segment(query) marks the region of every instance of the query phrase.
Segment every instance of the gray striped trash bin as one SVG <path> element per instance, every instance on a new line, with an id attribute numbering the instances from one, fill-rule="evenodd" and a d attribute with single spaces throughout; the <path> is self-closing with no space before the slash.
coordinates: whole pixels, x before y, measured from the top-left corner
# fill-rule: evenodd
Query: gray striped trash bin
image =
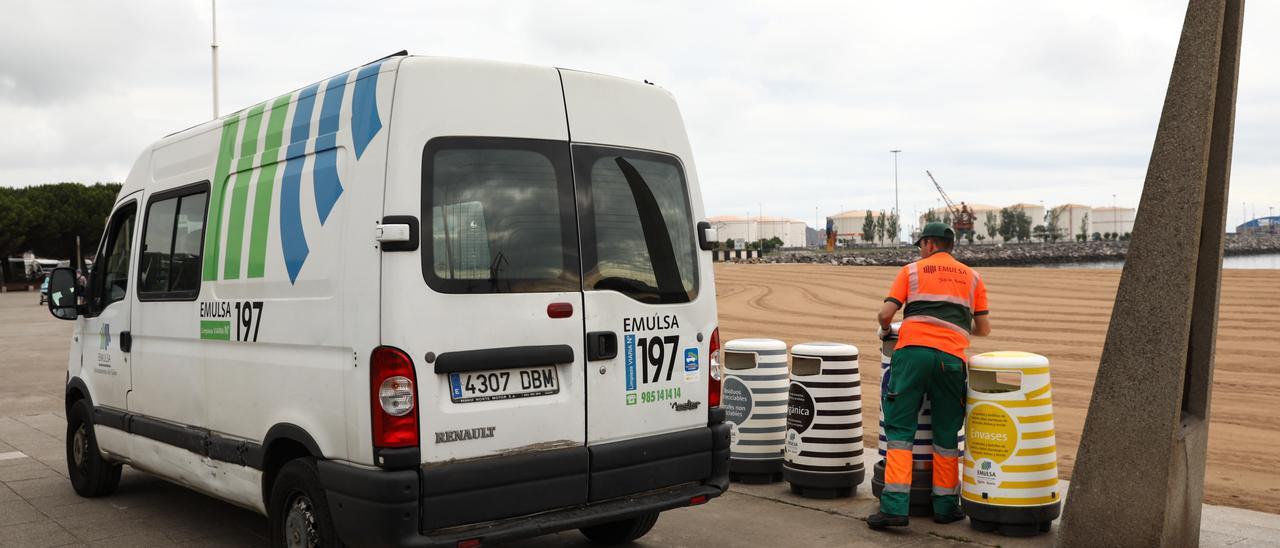
<path id="1" fill-rule="evenodd" d="M 731 429 L 730 480 L 744 483 L 768 483 L 782 480 L 782 453 L 786 424 L 788 379 L 786 343 L 772 339 L 737 339 L 726 342 L 722 349 L 725 378 L 722 388 L 722 406 Z"/>
<path id="2" fill-rule="evenodd" d="M 802 496 L 817 498 L 851 497 L 864 477 L 861 390 L 857 348 L 849 344 L 819 342 L 794 345 L 791 350 L 792 365 L 788 398 L 787 430 L 784 448 L 784 477 L 790 484 L 792 492 Z"/>
<path id="3" fill-rule="evenodd" d="M 909 515 L 919 517 L 932 516 L 932 434 L 929 399 L 925 395 L 918 418 L 918 424 L 913 446 L 912 482 L 909 500 Z M 884 340 L 881 346 L 881 381 L 880 386 L 882 395 L 879 418 L 878 451 L 880 457 L 873 468 L 872 488 L 874 496 L 879 498 L 884 488 L 885 460 L 887 449 L 887 440 L 884 429 L 884 407 L 883 394 L 887 392 L 890 375 L 891 358 L 898 339 L 899 322 L 892 325 L 891 335 Z M 963 458 L 965 438 L 963 429 L 959 432 L 958 445 Z"/>

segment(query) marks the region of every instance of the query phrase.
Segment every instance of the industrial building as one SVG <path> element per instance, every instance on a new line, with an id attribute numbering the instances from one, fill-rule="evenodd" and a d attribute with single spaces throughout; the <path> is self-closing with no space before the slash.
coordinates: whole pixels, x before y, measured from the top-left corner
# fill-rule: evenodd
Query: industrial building
<path id="1" fill-rule="evenodd" d="M 712 227 L 711 235 L 714 240 L 722 242 L 732 239 L 740 247 L 743 242 L 765 240 L 777 237 L 782 241 L 785 248 L 801 248 L 806 246 L 806 224 L 802 221 L 770 216 L 745 216 L 726 215 L 707 218 Z"/>
<path id="2" fill-rule="evenodd" d="M 1042 204 L 1024 203 L 1013 204 L 1010 208 L 1020 209 L 1030 218 L 1032 230 L 1037 226 L 1043 226 L 1047 225 L 1045 217 L 1046 209 Z"/>
<path id="3" fill-rule="evenodd" d="M 1265 217 L 1257 218 L 1237 226 L 1235 232 L 1238 234 L 1273 234 L 1280 233 L 1280 216 Z"/>
<path id="4" fill-rule="evenodd" d="M 848 244 L 855 245 L 863 245 L 867 243 L 863 238 L 867 211 L 854 209 L 841 212 L 827 217 L 827 226 L 833 226 L 837 241 L 844 245 Z M 884 242 L 873 242 L 880 245 L 889 244 L 896 238 L 892 235 L 886 235 Z M 905 224 L 905 220 L 900 219 L 899 226 L 900 231 L 904 231 L 908 228 Z M 872 211 L 873 217 L 878 217 L 881 211 Z M 824 232 L 826 227 L 821 227 Z M 887 216 L 890 212 L 884 212 Z"/>
<path id="5" fill-rule="evenodd" d="M 980 234 L 986 237 L 987 233 L 987 228 L 986 213 L 993 212 L 998 216 L 1000 208 L 985 204 L 972 204 L 964 203 L 974 215 L 974 231 L 975 235 Z M 945 220 L 950 219 L 951 211 L 945 207 L 941 207 L 930 210 L 938 220 Z M 923 213 L 918 220 L 917 230 L 926 224 L 928 215 Z"/>
<path id="6" fill-rule="evenodd" d="M 1075 204 L 1064 204 L 1051 209 L 1059 212 L 1058 223 L 1060 232 L 1064 238 L 1070 241 L 1075 241 L 1077 235 L 1081 234 L 1081 225 L 1084 225 L 1084 232 L 1086 240 L 1092 234 L 1091 225 L 1093 208 L 1087 205 Z"/>
<path id="7" fill-rule="evenodd" d="M 973 230 L 975 235 L 982 234 L 986 239 L 987 235 L 987 213 L 992 212 L 998 217 L 1000 208 L 998 207 L 985 204 L 972 204 L 964 203 L 974 215 L 974 226 Z M 941 219 L 946 218 L 950 213 L 945 207 L 940 210 L 935 210 L 935 214 Z"/>
<path id="8" fill-rule="evenodd" d="M 1136 208 L 1114 207 L 1093 208 L 1089 221 L 1091 225 L 1090 233 L 1115 233 L 1121 235 L 1132 232 L 1136 215 Z"/>
<path id="9" fill-rule="evenodd" d="M 836 240 L 842 242 L 847 240 L 856 243 L 863 242 L 863 231 L 866 214 L 866 210 L 847 210 L 828 217 L 828 226 L 831 226 L 836 235 Z M 822 230 L 826 230 L 825 226 Z"/>
<path id="10" fill-rule="evenodd" d="M 1091 238 L 1093 233 L 1115 233 L 1123 235 L 1132 231 L 1136 212 L 1136 208 L 1114 207 L 1100 207 L 1096 208 L 1079 204 L 1064 204 L 1051 207 L 1051 210 L 1059 212 L 1058 226 L 1062 238 L 1072 242 L 1081 231 L 1081 225 L 1085 224 L 1085 233 Z M 985 243 L 1002 242 L 1002 238 L 998 235 L 992 240 L 987 231 L 987 212 L 992 212 L 998 217 L 1001 207 L 979 204 L 967 204 L 974 213 L 974 233 L 985 237 Z M 1010 208 L 1020 208 L 1030 218 L 1032 230 L 1039 226 L 1047 226 L 1046 208 L 1040 204 L 1020 203 L 1006 206 Z M 951 214 L 949 209 L 944 207 L 931 210 L 938 219 L 948 218 Z M 923 226 L 928 215 L 920 215 L 917 226 Z"/>

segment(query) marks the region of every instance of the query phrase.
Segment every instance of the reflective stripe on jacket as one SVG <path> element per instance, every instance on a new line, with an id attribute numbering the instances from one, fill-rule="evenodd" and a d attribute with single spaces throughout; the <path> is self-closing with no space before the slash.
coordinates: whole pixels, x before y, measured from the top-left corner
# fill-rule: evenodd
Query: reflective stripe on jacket
<path id="1" fill-rule="evenodd" d="M 988 314 L 986 287 L 977 272 L 958 261 L 948 253 L 940 252 L 902 267 L 896 277 L 886 301 L 904 306 L 904 316 L 896 348 L 908 346 L 923 346 L 933 348 L 963 358 L 968 345 L 974 316 Z"/>

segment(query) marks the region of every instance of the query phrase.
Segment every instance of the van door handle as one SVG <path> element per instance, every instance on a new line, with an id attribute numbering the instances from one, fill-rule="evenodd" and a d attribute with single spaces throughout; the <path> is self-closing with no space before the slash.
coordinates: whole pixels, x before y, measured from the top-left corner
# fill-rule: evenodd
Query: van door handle
<path id="1" fill-rule="evenodd" d="M 121 331 L 119 335 L 120 338 L 119 343 L 121 351 L 127 353 L 131 352 L 132 341 L 131 332 L 129 331 Z"/>
<path id="2" fill-rule="evenodd" d="M 601 331 L 587 333 L 587 361 L 606 360 L 616 358 L 618 352 L 617 343 L 617 338 L 615 332 Z"/>
<path id="3" fill-rule="evenodd" d="M 574 350 L 570 345 L 556 345 L 508 347 L 460 351 L 442 353 L 435 358 L 434 371 L 438 374 L 548 366 L 574 362 Z"/>
<path id="4" fill-rule="evenodd" d="M 416 251 L 419 246 L 419 238 L 420 226 L 416 216 L 385 216 L 381 223 L 375 224 L 375 238 L 383 252 L 393 252 Z"/>

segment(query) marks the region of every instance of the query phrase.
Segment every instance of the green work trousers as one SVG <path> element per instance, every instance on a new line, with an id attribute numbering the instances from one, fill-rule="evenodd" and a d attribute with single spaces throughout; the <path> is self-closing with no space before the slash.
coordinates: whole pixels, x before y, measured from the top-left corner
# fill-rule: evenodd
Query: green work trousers
<path id="1" fill-rule="evenodd" d="M 965 361 L 959 357 L 929 347 L 907 346 L 895 351 L 891 359 L 889 384 L 882 397 L 888 453 L 885 478 L 885 488 L 881 496 L 881 511 L 886 514 L 908 515 L 911 479 L 911 452 L 914 442 L 923 398 L 927 395 L 931 405 L 931 421 L 934 459 L 932 499 L 933 511 L 938 514 L 955 513 L 959 503 L 959 493 L 957 435 L 965 420 L 966 376 Z"/>

